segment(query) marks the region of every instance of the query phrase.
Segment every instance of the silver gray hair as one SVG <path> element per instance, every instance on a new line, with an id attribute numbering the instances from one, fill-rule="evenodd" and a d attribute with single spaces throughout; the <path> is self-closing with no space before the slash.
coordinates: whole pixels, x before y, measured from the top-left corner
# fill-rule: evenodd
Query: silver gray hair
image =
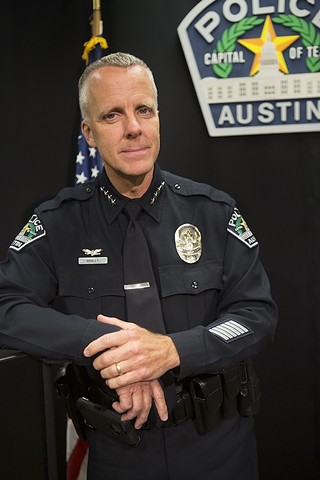
<path id="1" fill-rule="evenodd" d="M 139 58 L 129 53 L 118 52 L 107 55 L 88 65 L 81 76 L 78 83 L 79 103 L 82 118 L 87 117 L 88 107 L 88 89 L 89 83 L 88 79 L 93 72 L 101 68 L 110 66 L 113 67 L 126 68 L 134 66 L 140 66 L 146 69 L 154 89 L 156 102 L 156 108 L 158 103 L 158 98 L 157 89 L 152 72 L 146 63 Z"/>

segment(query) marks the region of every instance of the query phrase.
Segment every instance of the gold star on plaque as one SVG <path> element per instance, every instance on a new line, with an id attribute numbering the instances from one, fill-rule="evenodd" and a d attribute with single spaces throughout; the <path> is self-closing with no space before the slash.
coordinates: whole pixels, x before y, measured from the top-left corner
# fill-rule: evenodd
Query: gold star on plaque
<path id="1" fill-rule="evenodd" d="M 285 50 L 294 42 L 299 38 L 299 35 L 283 36 L 277 36 L 273 26 L 272 20 L 268 14 L 265 21 L 260 38 L 242 39 L 237 41 L 246 48 L 255 53 L 255 57 L 251 68 L 250 75 L 252 76 L 256 74 L 259 70 L 260 66 L 260 62 L 261 52 L 263 46 L 269 37 L 272 42 L 275 45 L 279 68 L 280 71 L 286 74 L 289 72 L 282 52 Z"/>

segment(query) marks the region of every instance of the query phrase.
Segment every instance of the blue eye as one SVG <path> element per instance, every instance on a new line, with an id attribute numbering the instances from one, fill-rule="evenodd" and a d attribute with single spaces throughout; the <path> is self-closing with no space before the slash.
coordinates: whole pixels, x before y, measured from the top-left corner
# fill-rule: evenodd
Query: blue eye
<path id="1" fill-rule="evenodd" d="M 149 115 L 153 113 L 153 110 L 151 108 L 147 107 L 141 107 L 139 110 L 140 114 L 145 115 Z"/>
<path id="2" fill-rule="evenodd" d="M 110 113 L 105 116 L 105 119 L 109 120 L 113 120 L 115 117 L 115 113 L 113 112 Z"/>

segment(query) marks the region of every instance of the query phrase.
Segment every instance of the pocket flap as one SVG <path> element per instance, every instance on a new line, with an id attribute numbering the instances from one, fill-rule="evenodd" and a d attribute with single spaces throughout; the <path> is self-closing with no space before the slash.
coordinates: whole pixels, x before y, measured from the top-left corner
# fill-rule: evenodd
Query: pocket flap
<path id="1" fill-rule="evenodd" d="M 96 265 L 94 266 L 82 266 L 63 268 L 60 272 L 60 277 L 59 292 L 60 296 L 71 296 L 92 299 L 104 296 L 124 296 L 122 268 L 118 267 L 111 267 L 108 265 Z"/>
<path id="2" fill-rule="evenodd" d="M 210 289 L 220 289 L 222 280 L 221 281 L 223 268 L 221 264 L 210 262 L 199 265 L 172 265 L 159 267 L 159 276 L 160 280 L 162 297 L 166 297 L 171 295 L 184 294 L 191 294 L 195 295 Z"/>

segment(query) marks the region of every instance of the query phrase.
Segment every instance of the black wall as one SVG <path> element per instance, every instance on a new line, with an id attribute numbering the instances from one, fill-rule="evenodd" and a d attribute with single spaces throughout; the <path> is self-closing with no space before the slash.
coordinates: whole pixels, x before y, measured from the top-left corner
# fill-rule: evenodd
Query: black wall
<path id="1" fill-rule="evenodd" d="M 304 479 L 315 480 L 320 474 L 320 420 L 319 416 L 320 378 L 319 352 L 320 336 L 318 305 L 320 255 L 319 250 L 320 150 L 319 133 L 308 133 L 209 138 L 206 129 L 177 33 L 177 26 L 197 1 L 189 0 L 101 0 L 104 25 L 104 35 L 110 46 L 106 52 L 127 51 L 142 57 L 153 70 L 159 89 L 162 147 L 160 159 L 161 166 L 178 174 L 209 183 L 232 194 L 237 200 L 241 211 L 260 243 L 262 259 L 269 275 L 280 314 L 279 326 L 274 344 L 259 356 L 258 365 L 263 393 L 262 411 L 257 419 L 257 424 L 262 480 Z M 2 56 L 1 91 L 2 155 L 0 175 L 2 230 L 0 240 L 0 258 L 4 258 L 8 245 L 28 219 L 33 207 L 41 201 L 51 197 L 62 187 L 73 184 L 74 168 L 79 115 L 77 101 L 77 80 L 85 65 L 81 58 L 84 43 L 91 35 L 89 20 L 92 9 L 92 0 L 56 0 L 52 2 L 33 0 L 27 2 L 6 2 L 1 8 Z"/>
<path id="2" fill-rule="evenodd" d="M 34 358 L 21 352 L 13 350 L 0 350 L 0 382 L 1 386 L 0 405 L 0 421 L 1 429 L 0 452 L 0 478 L 6 480 L 65 480 L 65 413 L 63 405 L 54 393 L 53 387 L 56 370 Z"/>

